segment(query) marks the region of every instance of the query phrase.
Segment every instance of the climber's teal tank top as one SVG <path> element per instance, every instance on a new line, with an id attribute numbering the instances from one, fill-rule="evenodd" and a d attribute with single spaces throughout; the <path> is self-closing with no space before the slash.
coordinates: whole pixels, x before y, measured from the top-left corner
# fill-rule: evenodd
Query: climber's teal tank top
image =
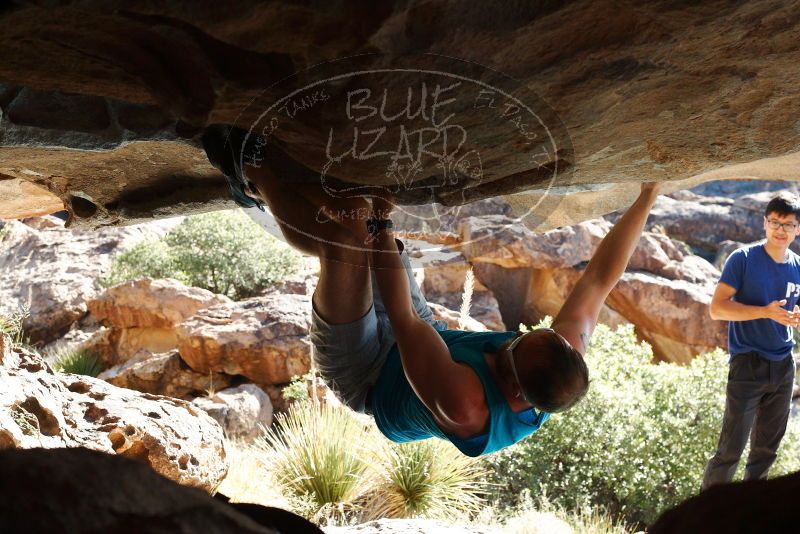
<path id="1" fill-rule="evenodd" d="M 477 456 L 490 453 L 515 443 L 536 431 L 549 417 L 549 413 L 536 411 L 532 408 L 519 412 L 513 412 L 497 386 L 484 359 L 484 352 L 494 352 L 502 342 L 514 336 L 514 332 L 466 332 L 458 330 L 446 330 L 439 333 L 449 348 L 454 361 L 467 364 L 476 372 L 483 386 L 490 412 L 489 428 L 485 434 L 467 439 L 463 439 L 446 434 L 435 423 L 431 413 L 414 393 L 404 373 L 397 345 L 392 348 L 388 355 L 377 382 L 371 392 L 371 411 L 380 430 L 386 437 L 395 442 L 406 442 L 436 437 L 450 441 L 463 453 L 469 456 Z"/>

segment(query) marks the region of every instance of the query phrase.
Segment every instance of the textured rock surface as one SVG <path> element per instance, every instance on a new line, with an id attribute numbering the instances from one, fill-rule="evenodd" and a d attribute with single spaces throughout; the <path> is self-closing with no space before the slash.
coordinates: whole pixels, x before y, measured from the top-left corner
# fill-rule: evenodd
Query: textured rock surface
<path id="1" fill-rule="evenodd" d="M 742 195 L 735 198 L 717 197 L 702 197 L 683 191 L 678 199 L 661 196 L 652 210 L 647 227 L 659 226 L 669 235 L 686 243 L 710 255 L 715 252 L 723 241 L 733 241 L 748 243 L 764 238 L 763 216 L 767 204 L 777 191 L 764 192 Z M 792 245 L 793 250 L 800 253 L 800 245 L 795 241 Z M 796 187 L 785 190 L 796 193 Z"/>
<path id="2" fill-rule="evenodd" d="M 63 203 L 57 196 L 43 188 L 23 179 L 17 179 L 6 176 L 0 174 L 0 219 L 9 219 L 45 215 L 59 211 L 63 209 Z"/>
<path id="3" fill-rule="evenodd" d="M 58 227 L 39 230 L 14 221 L 8 221 L 8 231 L 0 245 L 0 300 L 0 313 L 14 313 L 22 306 L 28 306 L 31 315 L 23 325 L 32 342 L 48 342 L 59 337 L 68 331 L 71 325 L 87 313 L 86 302 L 100 292 L 94 281 L 110 269 L 112 255 L 146 237 L 158 234 L 160 227 L 147 226 L 103 229 L 96 231 L 72 231 Z"/>
<path id="4" fill-rule="evenodd" d="M 245 384 L 237 387 L 225 389 L 217 392 L 212 397 L 197 397 L 191 403 L 207 413 L 219 423 L 228 438 L 240 440 L 251 441 L 260 435 L 272 423 L 273 407 L 269 397 L 262 389 L 253 384 Z"/>
<path id="5" fill-rule="evenodd" d="M 634 323 L 638 336 L 651 344 L 657 357 L 666 361 L 687 362 L 696 354 L 727 345 L 725 323 L 711 320 L 707 310 L 719 273 L 712 265 L 697 256 L 692 255 L 686 246 L 662 234 L 645 232 L 639 242 L 625 274 L 610 295 L 600 315 L 600 321 L 613 327 L 624 322 Z M 507 225 L 507 218 L 492 216 L 482 218 L 467 218 L 462 224 L 465 245 L 461 248 L 465 256 L 478 266 L 488 264 L 505 269 L 527 269 L 530 275 L 511 282 L 518 291 L 518 301 L 524 301 L 521 317 L 524 322 L 533 323 L 546 315 L 555 316 L 580 275 L 580 267 L 590 258 L 612 225 L 603 219 L 590 221 L 540 234 L 534 234 L 523 227 Z M 499 292 L 508 293 L 503 275 L 483 278 L 492 290 L 497 283 Z"/>
<path id="6" fill-rule="evenodd" d="M 672 362 L 687 363 L 697 354 L 710 351 L 717 347 L 727 349 L 727 322 L 711 320 L 708 314 L 712 290 L 681 280 L 670 280 L 643 273 L 626 273 L 621 281 L 609 296 L 606 304 L 635 325 L 638 336 L 649 343 L 658 358 Z"/>
<path id="7" fill-rule="evenodd" d="M 602 240 L 611 228 L 612 224 L 602 219 L 586 221 L 573 226 L 536 234 L 520 226 L 510 224 L 511 219 L 495 216 L 479 218 L 469 218 L 462 222 L 463 245 L 462 252 L 469 261 L 475 263 L 488 263 L 511 269 L 523 267 L 538 269 L 547 269 L 573 267 L 589 261 Z M 684 245 L 662 234 L 644 232 L 627 267 L 631 270 L 645 270 L 670 279 L 681 278 L 695 283 L 704 284 L 719 274 L 709 263 L 696 256 Z"/>
<path id="8" fill-rule="evenodd" d="M 590 259 L 596 247 L 610 228 L 609 224 L 601 220 L 594 220 L 536 235 L 521 225 L 515 224 L 514 219 L 498 215 L 481 217 L 470 217 L 461 221 L 460 230 L 464 244 L 461 250 L 471 263 L 489 263 L 510 269 L 524 267 L 544 269 L 577 265 Z"/>
<path id="9" fill-rule="evenodd" d="M 449 534 L 499 534 L 503 531 L 498 528 L 483 526 L 467 526 L 450 524 L 440 521 L 425 519 L 383 519 L 358 525 L 343 527 L 328 527 L 324 529 L 326 534 L 432 534 L 436 533 Z"/>
<path id="10" fill-rule="evenodd" d="M 713 287 L 701 286 L 682 280 L 671 280 L 644 272 L 626 272 L 612 291 L 600 315 L 600 321 L 612 327 L 627 322 L 634 324 L 639 337 L 652 345 L 656 357 L 665 361 L 685 363 L 691 360 L 694 355 L 712 350 L 717 347 L 727 348 L 726 322 L 712 320 L 707 313 Z M 571 269 L 536 270 L 532 279 L 528 302 L 527 314 L 532 317 L 555 316 L 580 275 L 579 270 Z"/>
<path id="11" fill-rule="evenodd" d="M 322 532 L 306 521 L 281 510 L 252 505 L 241 510 L 194 488 L 183 487 L 156 474 L 138 462 L 85 449 L 65 449 L 61 450 L 0 450 L 0 492 L 4 497 L 0 505 L 0 532 L 72 532 L 78 534 L 105 532 L 128 532 L 147 533 L 164 532 L 236 534 L 308 534 Z"/>
<path id="12" fill-rule="evenodd" d="M 186 399 L 203 394 L 209 390 L 225 388 L 230 385 L 231 377 L 223 374 L 201 374 L 191 370 L 182 360 L 176 351 L 158 354 L 153 354 L 141 348 L 133 357 L 122 363 L 105 370 L 97 377 L 116 386 L 152 394 Z"/>
<path id="13" fill-rule="evenodd" d="M 119 328 L 150 327 L 172 328 L 201 309 L 210 306 L 230 302 L 230 299 L 199 288 L 188 287 L 176 280 L 169 279 L 159 280 L 144 279 L 128 282 L 111 287 L 94 299 L 88 301 L 87 305 L 92 315 L 101 323 Z"/>
<path id="14" fill-rule="evenodd" d="M 443 305 L 429 301 L 428 304 L 433 316 L 434 320 L 445 320 L 449 329 L 458 329 L 477 332 L 490 330 L 486 325 L 482 323 L 470 316 L 462 321 L 460 313 Z"/>
<path id="15" fill-rule="evenodd" d="M 310 297 L 303 295 L 268 295 L 263 297 L 207 308 L 182 323 L 176 330 L 178 338 L 178 349 L 183 359 L 191 368 L 200 373 L 221 372 L 231 375 L 243 375 L 260 384 L 281 384 L 290 381 L 292 377 L 304 375 L 310 369 L 310 344 L 307 338 L 311 305 Z"/>
<path id="16" fill-rule="evenodd" d="M 83 447 L 136 459 L 144 462 L 161 475 L 185 485 L 211 490 L 223 479 L 227 469 L 222 430 L 215 421 L 186 402 L 115 387 L 101 380 L 78 375 L 54 373 L 39 355 L 18 350 L 3 359 L 0 376 L 0 448 L 42 448 Z"/>
<path id="17" fill-rule="evenodd" d="M 196 147 L 177 139 L 193 137 L 206 123 L 241 121 L 247 127 L 261 110 L 246 107 L 255 98 L 273 102 L 289 91 L 272 84 L 319 62 L 372 52 L 408 58 L 428 51 L 481 63 L 520 81 L 503 80 L 513 92 L 535 91 L 553 112 L 537 109 L 538 117 L 572 139 L 562 154 L 548 155 L 572 171 L 550 185 L 534 163 L 516 157 L 506 144 L 485 143 L 480 154 L 490 187 L 469 189 L 470 194 L 495 196 L 521 185 L 534 190 L 508 200 L 523 212 L 552 184 L 541 210 L 552 217 L 527 222 L 545 229 L 582 221 L 628 204 L 636 192 L 631 182 L 671 179 L 683 186 L 720 178 L 796 179 L 799 160 L 796 120 L 800 106 L 800 53 L 796 46 L 798 3 L 767 0 L 739 3 L 717 0 L 701 4 L 654 1 L 639 5 L 621 5 L 610 0 L 544 3 L 378 2 L 342 10 L 338 4 L 305 6 L 287 2 L 212 4 L 89 1 L 39 5 L 28 4 L 3 11 L 0 17 L 0 79 L 8 82 L 0 91 L 5 146 L 0 151 L 0 174 L 37 184 L 59 196 L 77 221 L 99 225 L 226 205 L 226 187 Z M 319 172 L 320 119 L 327 110 L 302 108 L 275 135 L 287 153 L 281 156 Z M 464 123 L 483 141 L 502 141 L 503 121 L 482 121 L 475 111 Z M 353 182 L 386 180 L 385 168 L 354 165 L 336 170 L 338 178 Z M 362 68 L 384 65 L 384 56 L 359 56 Z M 375 82 L 394 88 L 396 79 Z"/>
<path id="18" fill-rule="evenodd" d="M 412 267 L 420 265 L 422 281 L 420 285 L 421 290 L 428 302 L 439 304 L 444 308 L 458 312 L 462 307 L 466 276 L 471 267 L 464 255 L 459 252 L 444 248 L 433 253 L 425 254 L 420 258 L 412 260 Z M 491 291 L 486 288 L 477 277 L 473 277 L 473 286 L 469 317 L 482 324 L 490 330 L 504 332 L 505 328 L 498 303 Z M 445 313 L 443 317 L 451 325 L 452 313 Z"/>
<path id="19" fill-rule="evenodd" d="M 93 353 L 107 366 L 114 366 L 129 360 L 142 350 L 152 353 L 163 353 L 173 350 L 177 345 L 177 336 L 173 328 L 128 328 L 124 329 L 111 327 L 97 330 L 87 339 L 79 344 L 79 348 Z"/>

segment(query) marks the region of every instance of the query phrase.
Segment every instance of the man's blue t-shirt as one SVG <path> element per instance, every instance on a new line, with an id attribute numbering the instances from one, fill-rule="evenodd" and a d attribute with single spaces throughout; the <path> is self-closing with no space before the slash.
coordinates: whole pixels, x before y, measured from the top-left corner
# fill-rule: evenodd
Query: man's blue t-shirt
<path id="1" fill-rule="evenodd" d="M 787 251 L 787 262 L 778 264 L 765 251 L 763 243 L 737 249 L 728 257 L 719 280 L 737 290 L 732 300 L 747 305 L 764 306 L 774 301 L 786 300 L 785 309 L 792 310 L 800 297 L 800 257 L 791 251 Z M 755 351 L 765 358 L 774 361 L 779 361 L 790 355 L 793 344 L 792 329 L 770 319 L 758 319 L 746 321 L 729 321 L 728 331 L 729 351 L 732 358 L 741 353 Z"/>

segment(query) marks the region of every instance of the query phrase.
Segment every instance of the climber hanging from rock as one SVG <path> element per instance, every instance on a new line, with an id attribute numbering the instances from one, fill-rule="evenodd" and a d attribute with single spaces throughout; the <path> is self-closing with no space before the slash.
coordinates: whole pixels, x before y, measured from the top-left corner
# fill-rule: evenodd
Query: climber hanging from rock
<path id="1" fill-rule="evenodd" d="M 605 237 L 550 327 L 524 332 L 470 332 L 447 329 L 443 322 L 434 321 L 430 310 L 415 281 L 404 245 L 393 234 L 391 197 L 377 187 L 371 203 L 365 198 L 333 198 L 317 184 L 281 182 L 266 166 L 241 168 L 246 132 L 235 128 L 217 126 L 208 128 L 202 141 L 210 160 L 228 178 L 234 198 L 242 207 L 268 206 L 288 243 L 305 253 L 320 258 L 320 278 L 312 299 L 312 327 L 313 359 L 324 380 L 344 404 L 357 411 L 371 414 L 382 433 L 392 441 L 401 442 L 437 437 L 450 441 L 464 454 L 474 456 L 490 453 L 517 442 L 536 431 L 553 413 L 565 411 L 581 399 L 588 389 L 588 371 L 583 358 L 605 299 L 624 272 L 658 194 L 659 184 L 642 184 L 640 196 Z"/>

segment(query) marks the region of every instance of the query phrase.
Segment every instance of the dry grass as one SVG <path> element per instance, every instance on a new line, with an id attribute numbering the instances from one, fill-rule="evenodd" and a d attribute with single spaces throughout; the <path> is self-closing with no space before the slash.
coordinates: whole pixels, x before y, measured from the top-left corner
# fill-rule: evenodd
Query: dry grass
<path id="1" fill-rule="evenodd" d="M 264 464 L 262 451 L 251 445 L 240 442 L 228 441 L 225 446 L 229 465 L 228 474 L 216 490 L 226 496 L 233 502 L 250 503 L 287 509 L 291 508 L 289 503 L 276 489 L 276 485 L 270 474 L 268 467 Z"/>

